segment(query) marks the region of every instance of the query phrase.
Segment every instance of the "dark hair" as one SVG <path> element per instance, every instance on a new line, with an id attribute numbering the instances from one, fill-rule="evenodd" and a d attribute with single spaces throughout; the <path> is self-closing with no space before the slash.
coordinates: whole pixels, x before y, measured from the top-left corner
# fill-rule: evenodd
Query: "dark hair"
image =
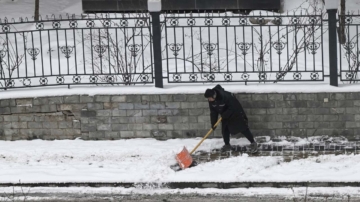
<path id="1" fill-rule="evenodd" d="M 209 98 L 212 97 L 213 98 L 215 94 L 215 91 L 211 89 L 207 89 L 205 92 L 204 96 L 205 98 Z"/>

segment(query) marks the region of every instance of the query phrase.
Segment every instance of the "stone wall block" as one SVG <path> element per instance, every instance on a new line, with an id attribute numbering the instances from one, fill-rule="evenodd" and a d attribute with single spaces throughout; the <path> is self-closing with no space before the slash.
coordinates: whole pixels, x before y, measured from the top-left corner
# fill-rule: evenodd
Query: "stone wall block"
<path id="1" fill-rule="evenodd" d="M 73 126 L 73 122 L 71 121 L 61 121 L 63 122 L 58 122 L 58 125 L 60 129 L 72 128 Z"/>
<path id="2" fill-rule="evenodd" d="M 158 114 L 158 110 L 142 110 L 142 113 L 144 117 L 153 116 L 157 116 Z"/>
<path id="3" fill-rule="evenodd" d="M 197 131 L 195 130 L 183 130 L 182 133 L 183 131 L 183 136 L 186 138 L 190 138 L 197 137 L 199 135 Z"/>
<path id="4" fill-rule="evenodd" d="M 298 94 L 297 99 L 298 100 L 303 100 L 312 101 L 316 101 L 317 99 L 316 94 L 300 93 L 302 94 Z"/>
<path id="5" fill-rule="evenodd" d="M 339 116 L 338 114 L 339 120 L 340 121 L 357 121 L 355 116 L 357 115 L 349 114 L 340 114 Z"/>
<path id="6" fill-rule="evenodd" d="M 251 94 L 247 94 L 239 93 L 240 94 L 236 94 L 235 96 L 240 102 L 245 101 L 251 101 L 252 99 L 252 98 Z"/>
<path id="7" fill-rule="evenodd" d="M 105 137 L 105 131 L 92 131 L 94 132 L 89 132 L 89 139 L 96 140 L 100 139 L 104 139 Z"/>
<path id="8" fill-rule="evenodd" d="M 311 128 L 309 129 L 314 128 L 314 122 L 299 122 L 299 128 L 307 129 Z"/>
<path id="9" fill-rule="evenodd" d="M 190 114 L 189 111 L 194 109 L 172 109 L 171 112 L 172 110 L 172 115 L 175 116 L 188 116 Z"/>
<path id="10" fill-rule="evenodd" d="M 321 128 L 326 129 L 324 128 L 329 128 L 330 124 L 329 122 L 314 122 L 314 128 L 319 128 L 317 129 Z"/>
<path id="11" fill-rule="evenodd" d="M 297 98 L 298 94 L 286 93 L 284 94 L 283 95 L 285 101 L 292 100 L 297 100 Z"/>
<path id="12" fill-rule="evenodd" d="M 27 122 L 11 122 L 11 128 L 16 129 L 26 129 L 27 127 Z"/>
<path id="13" fill-rule="evenodd" d="M 275 102 L 270 100 L 268 101 L 252 101 L 251 103 L 251 107 L 256 108 L 274 108 L 275 106 Z"/>
<path id="14" fill-rule="evenodd" d="M 97 112 L 96 116 L 105 117 L 110 117 L 112 113 L 112 111 L 110 110 L 99 110 L 95 111 Z"/>
<path id="15" fill-rule="evenodd" d="M 134 109 L 134 104 L 132 103 L 119 103 L 119 109 Z"/>
<path id="16" fill-rule="evenodd" d="M 134 105 L 134 109 L 149 109 L 150 107 L 149 103 L 135 103 Z"/>
<path id="17" fill-rule="evenodd" d="M 138 138 L 151 138 L 152 136 L 152 135 L 151 131 L 135 131 L 135 137 Z"/>
<path id="18" fill-rule="evenodd" d="M 121 117 L 126 117 L 127 111 L 128 110 L 118 110 L 116 109 L 111 111 L 111 116 L 116 117 L 120 116 Z"/>
<path id="19" fill-rule="evenodd" d="M 258 108 L 254 108 L 250 110 L 250 114 L 254 115 L 261 114 L 266 114 L 267 110 L 265 109 Z"/>
<path id="20" fill-rule="evenodd" d="M 345 113 L 348 114 L 359 114 L 360 112 L 360 107 L 348 107 L 345 109 Z"/>
<path id="21" fill-rule="evenodd" d="M 129 130 L 128 125 L 129 124 L 112 124 L 111 127 L 112 127 L 112 131 L 125 131 Z"/>
<path id="22" fill-rule="evenodd" d="M 181 108 L 181 102 L 165 102 L 165 108 L 170 109 L 177 109 Z"/>
<path id="23" fill-rule="evenodd" d="M 330 95 L 330 99 L 333 100 L 345 100 L 345 94 L 343 93 L 331 93 Z"/>
<path id="24" fill-rule="evenodd" d="M 280 129 L 284 128 L 283 125 L 283 123 L 279 122 L 268 122 L 268 129 Z"/>
<path id="25" fill-rule="evenodd" d="M 58 122 L 43 122 L 43 128 L 46 129 L 54 129 L 58 128 Z"/>
<path id="26" fill-rule="evenodd" d="M 323 106 L 323 102 L 319 101 L 315 101 L 311 100 L 313 101 L 307 101 L 307 107 L 311 108 L 315 108 L 322 107 Z"/>
<path id="27" fill-rule="evenodd" d="M 80 103 L 80 96 L 78 95 L 74 95 L 70 96 L 64 96 L 64 103 L 69 104 L 75 104 Z"/>
<path id="28" fill-rule="evenodd" d="M 15 102 L 16 100 L 16 105 L 19 106 L 33 106 L 33 99 L 31 98 L 23 98 L 21 99 L 16 99 Z"/>
<path id="29" fill-rule="evenodd" d="M 209 109 L 209 103 L 207 102 L 196 102 L 196 107 L 199 108 Z"/>
<path id="30" fill-rule="evenodd" d="M 96 111 L 81 111 L 81 117 L 96 117 L 97 113 Z"/>
<path id="31" fill-rule="evenodd" d="M 156 130 L 158 129 L 158 125 L 156 124 L 143 124 L 143 130 L 147 131 L 151 130 L 149 131 Z"/>
<path id="32" fill-rule="evenodd" d="M 127 95 L 126 98 L 126 102 L 131 103 L 139 103 L 143 100 L 141 100 L 141 95 Z"/>
<path id="33" fill-rule="evenodd" d="M 297 108 L 283 108 L 282 110 L 283 114 L 298 114 L 299 112 Z"/>
<path id="34" fill-rule="evenodd" d="M 43 128 L 43 122 L 37 122 L 39 121 L 35 122 L 28 122 L 28 128 L 31 129 L 39 129 Z"/>
<path id="35" fill-rule="evenodd" d="M 324 115 L 324 121 L 338 121 L 339 120 L 339 116 L 337 115 Z"/>
<path id="36" fill-rule="evenodd" d="M 120 137 L 123 138 L 134 138 L 135 136 L 135 132 L 133 131 L 120 131 Z"/>
<path id="37" fill-rule="evenodd" d="M 55 104 L 63 104 L 64 102 L 64 98 L 62 97 L 49 97 L 48 100 L 48 104 L 52 105 Z"/>
<path id="38" fill-rule="evenodd" d="M 204 115 L 204 109 L 192 109 L 190 110 L 189 111 L 189 115 L 192 116 L 197 116 Z"/>
<path id="39" fill-rule="evenodd" d="M 158 114 L 156 115 L 168 116 L 172 116 L 173 115 L 173 111 L 169 109 L 161 109 L 163 110 L 158 110 Z"/>
<path id="40" fill-rule="evenodd" d="M 284 122 L 283 124 L 283 128 L 286 129 L 294 129 L 299 128 L 299 122 Z"/>
<path id="41" fill-rule="evenodd" d="M 203 94 L 191 94 L 187 96 L 187 102 L 201 102 L 205 100 L 206 100 L 206 99 Z"/>
<path id="42" fill-rule="evenodd" d="M 11 114 L 11 108 L 9 107 L 0 107 L 0 114 L 2 115 L 7 114 Z"/>
<path id="43" fill-rule="evenodd" d="M 142 95 L 141 97 L 141 101 L 144 102 L 144 101 L 149 102 L 160 102 L 160 95 Z"/>
<path id="44" fill-rule="evenodd" d="M 267 94 L 252 94 L 251 96 L 251 100 L 254 101 L 261 101 L 268 100 L 268 98 Z"/>
<path id="45" fill-rule="evenodd" d="M 173 95 L 173 101 L 178 102 L 185 102 L 187 98 L 187 95 L 183 94 L 177 94 Z"/>
<path id="46" fill-rule="evenodd" d="M 166 131 L 158 130 L 154 130 L 152 131 L 151 132 L 151 136 L 155 138 L 162 138 L 160 139 L 166 138 L 167 131 L 166 133 Z"/>
<path id="47" fill-rule="evenodd" d="M 0 100 L 0 107 L 12 107 L 16 106 L 16 102 L 15 99 L 6 99 L 4 100 Z"/>
<path id="48" fill-rule="evenodd" d="M 80 103 L 93 103 L 94 101 L 94 96 L 82 95 L 80 95 Z"/>
<path id="49" fill-rule="evenodd" d="M 57 109 L 57 105 L 40 105 L 40 112 L 45 113 L 55 112 L 59 111 Z"/>
<path id="50" fill-rule="evenodd" d="M 150 109 L 165 109 L 165 103 L 163 102 L 150 102 Z"/>
<path id="51" fill-rule="evenodd" d="M 90 110 L 99 110 L 104 109 L 104 103 L 87 103 L 87 109 Z"/>
<path id="52" fill-rule="evenodd" d="M 106 102 L 110 102 L 110 100 L 111 96 L 109 95 L 95 95 L 95 102 L 102 103 Z"/>
<path id="53" fill-rule="evenodd" d="M 173 124 L 158 124 L 159 131 L 160 130 L 173 130 L 174 128 Z"/>
<path id="54" fill-rule="evenodd" d="M 126 102 L 126 96 L 111 96 L 111 102 Z"/>
<path id="55" fill-rule="evenodd" d="M 129 117 L 142 117 L 142 110 L 126 110 L 126 116 Z"/>
<path id="56" fill-rule="evenodd" d="M 150 121 L 150 117 L 135 117 L 135 123 L 149 123 Z"/>
<path id="57" fill-rule="evenodd" d="M 34 121 L 34 116 L 32 115 L 19 115 L 19 121 L 22 122 L 29 122 Z"/>
<path id="58" fill-rule="evenodd" d="M 173 100 L 173 95 L 168 95 L 164 94 L 166 95 L 159 95 L 161 103 L 162 102 L 172 102 Z"/>
<path id="59" fill-rule="evenodd" d="M 15 122 L 19 121 L 19 116 L 17 115 L 4 115 L 3 117 L 4 121 L 9 122 Z"/>
<path id="60" fill-rule="evenodd" d="M 281 94 L 268 94 L 268 100 L 277 101 L 283 101 L 284 100 L 284 96 Z"/>
<path id="61" fill-rule="evenodd" d="M 337 107 L 347 108 L 354 107 L 354 101 L 352 100 L 340 100 L 338 101 L 337 102 Z"/>

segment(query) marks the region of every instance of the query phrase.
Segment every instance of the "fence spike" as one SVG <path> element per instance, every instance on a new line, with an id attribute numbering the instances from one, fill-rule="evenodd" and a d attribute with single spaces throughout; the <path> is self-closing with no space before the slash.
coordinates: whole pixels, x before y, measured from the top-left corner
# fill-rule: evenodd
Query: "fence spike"
<path id="1" fill-rule="evenodd" d="M 40 22 L 41 21 L 43 20 L 41 15 L 39 15 Z"/>
<path id="2" fill-rule="evenodd" d="M 15 19 L 13 18 L 11 18 L 11 23 L 15 23 Z"/>
<path id="3" fill-rule="evenodd" d="M 54 14 L 53 15 L 52 13 L 51 18 L 53 18 L 54 21 L 55 19 L 56 18 Z"/>
<path id="4" fill-rule="evenodd" d="M 62 20 L 62 15 L 59 15 L 60 20 Z"/>

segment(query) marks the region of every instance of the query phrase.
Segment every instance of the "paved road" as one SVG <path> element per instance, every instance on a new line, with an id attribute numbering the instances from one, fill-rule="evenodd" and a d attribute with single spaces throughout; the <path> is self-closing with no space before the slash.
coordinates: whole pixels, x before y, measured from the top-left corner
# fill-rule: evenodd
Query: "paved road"
<path id="1" fill-rule="evenodd" d="M 217 195 L 207 195 L 203 196 L 199 195 L 155 195 L 115 195 L 93 194 L 89 195 L 85 193 L 74 194 L 54 193 L 40 193 L 31 193 L 25 201 L 29 202 L 37 202 L 41 201 L 52 202 L 72 201 L 81 202 L 112 202 L 116 201 L 123 202 L 135 202 L 139 201 L 150 202 L 180 202 L 184 201 L 199 202 L 207 201 L 205 202 L 275 202 L 280 202 L 284 201 L 295 202 L 300 202 L 304 201 L 311 202 L 319 201 L 344 202 L 356 202 L 354 201 L 360 202 L 360 196 L 347 198 L 347 196 L 342 197 L 322 196 L 308 196 L 306 201 L 304 197 L 299 198 L 295 198 L 291 196 L 286 197 L 282 196 L 271 196 L 267 195 L 259 196 L 255 196 L 247 197 L 249 196 Z M 22 198 L 15 198 L 15 200 L 3 200 L 0 196 L 0 201 L 24 201 Z"/>

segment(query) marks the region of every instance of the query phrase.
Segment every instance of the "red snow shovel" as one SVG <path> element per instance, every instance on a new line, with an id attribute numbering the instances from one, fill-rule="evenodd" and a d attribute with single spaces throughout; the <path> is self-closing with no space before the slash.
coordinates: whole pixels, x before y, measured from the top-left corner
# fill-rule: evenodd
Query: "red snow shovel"
<path id="1" fill-rule="evenodd" d="M 191 156 L 195 151 L 209 135 L 212 133 L 213 129 L 212 127 L 208 132 L 203 138 L 197 145 L 190 153 L 188 151 L 185 146 L 183 149 L 180 153 L 176 155 L 176 159 L 181 169 L 185 169 L 191 166 L 193 162 L 193 160 Z M 220 116 L 220 118 L 213 127 L 215 127 L 221 122 L 222 118 Z"/>

